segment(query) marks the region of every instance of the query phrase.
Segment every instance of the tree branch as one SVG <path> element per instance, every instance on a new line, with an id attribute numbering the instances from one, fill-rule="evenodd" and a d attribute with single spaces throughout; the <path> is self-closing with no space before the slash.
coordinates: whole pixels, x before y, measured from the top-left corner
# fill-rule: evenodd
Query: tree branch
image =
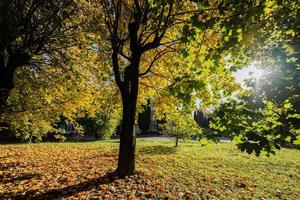
<path id="1" fill-rule="evenodd" d="M 154 58 L 148 67 L 144 72 L 139 74 L 139 76 L 144 76 L 148 73 L 149 73 L 152 67 L 155 63 L 155 62 L 161 58 L 163 56 L 168 53 L 173 52 L 169 50 L 163 50 L 165 51 L 160 51 L 160 52 L 156 54 Z"/>

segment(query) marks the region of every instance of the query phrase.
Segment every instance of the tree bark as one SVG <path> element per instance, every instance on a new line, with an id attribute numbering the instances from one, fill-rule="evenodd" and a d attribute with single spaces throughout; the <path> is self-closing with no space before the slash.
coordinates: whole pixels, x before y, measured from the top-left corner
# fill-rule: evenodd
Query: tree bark
<path id="1" fill-rule="evenodd" d="M 117 172 L 120 177 L 124 177 L 133 174 L 135 171 L 135 156 L 136 138 L 136 134 L 134 128 L 136 114 L 136 110 L 138 93 L 138 76 L 139 70 L 140 55 L 136 55 L 130 66 L 126 68 L 124 76 L 124 84 L 122 88 L 120 88 L 122 99 L 123 109 L 122 120 L 122 124 L 120 136 L 120 143 L 118 165 Z"/>
<path id="2" fill-rule="evenodd" d="M 120 144 L 119 153 L 118 166 L 117 171 L 119 176 L 124 177 L 128 175 L 133 174 L 135 170 L 135 155 L 136 137 L 134 129 L 135 113 L 135 103 L 134 99 L 127 98 L 123 100 L 123 109 L 122 124 L 120 138 Z"/>
<path id="3" fill-rule="evenodd" d="M 125 68 L 123 81 L 121 80 L 118 61 L 118 53 L 119 51 L 118 46 L 117 37 L 113 37 L 113 52 L 112 57 L 113 69 L 115 74 L 116 82 L 119 88 L 121 94 L 122 100 L 123 109 L 122 120 L 122 124 L 120 136 L 120 144 L 119 151 L 118 166 L 116 171 L 119 176 L 122 177 L 133 174 L 135 171 L 135 156 L 136 138 L 136 134 L 134 130 L 134 126 L 135 122 L 137 101 L 138 95 L 139 73 L 139 68 L 142 51 L 140 44 L 138 42 L 138 38 L 139 22 L 133 22 L 128 25 L 131 55 L 130 64 Z"/>

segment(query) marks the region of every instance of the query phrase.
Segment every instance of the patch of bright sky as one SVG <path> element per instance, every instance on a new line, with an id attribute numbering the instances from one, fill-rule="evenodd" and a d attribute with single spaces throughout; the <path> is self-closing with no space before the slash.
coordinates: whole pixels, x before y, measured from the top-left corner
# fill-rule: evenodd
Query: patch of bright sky
<path id="1" fill-rule="evenodd" d="M 247 67 L 241 69 L 236 71 L 237 72 L 233 72 L 233 75 L 236 81 L 237 82 L 241 84 L 242 86 L 246 87 L 244 82 L 245 80 L 253 77 L 254 78 L 258 79 L 263 75 L 264 71 L 262 68 L 258 67 L 258 63 L 254 61 L 252 64 Z M 201 101 L 200 99 L 196 99 L 196 105 L 198 109 L 199 109 Z M 224 59 L 230 59 L 230 55 L 229 55 Z M 230 67 L 230 63 L 228 63 L 228 68 Z"/>
<path id="2" fill-rule="evenodd" d="M 236 71 L 237 72 L 233 72 L 233 76 L 234 76 L 236 81 L 241 84 L 244 85 L 244 80 L 248 79 L 252 77 L 257 78 L 257 79 L 263 74 L 263 70 L 256 65 L 258 64 L 255 60 L 252 64 L 247 67 L 241 69 Z M 229 61 L 231 57 L 231 54 L 227 54 L 229 55 L 225 56 L 225 61 Z M 231 63 L 229 62 L 227 62 L 227 67 L 229 68 L 231 67 Z"/>
<path id="3" fill-rule="evenodd" d="M 263 69 L 258 67 L 256 64 L 256 62 L 253 62 L 250 66 L 246 67 L 236 71 L 237 72 L 233 72 L 233 76 L 235 77 L 235 80 L 243 86 L 246 87 L 244 82 L 245 80 L 253 77 L 257 79 L 259 79 L 263 74 Z M 198 109 L 199 109 L 201 101 L 202 100 L 198 99 L 196 101 L 196 105 Z"/>
<path id="4" fill-rule="evenodd" d="M 253 62 L 250 66 L 246 67 L 236 71 L 237 72 L 233 72 L 233 74 L 237 82 L 243 85 L 244 84 L 244 80 L 248 79 L 252 77 L 257 78 L 257 79 L 261 77 L 263 73 L 263 69 L 257 67 L 255 62 Z"/>

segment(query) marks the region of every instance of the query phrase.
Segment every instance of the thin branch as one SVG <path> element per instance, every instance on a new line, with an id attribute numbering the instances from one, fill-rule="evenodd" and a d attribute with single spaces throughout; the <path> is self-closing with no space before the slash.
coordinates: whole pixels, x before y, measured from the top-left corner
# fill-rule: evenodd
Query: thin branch
<path id="1" fill-rule="evenodd" d="M 144 76 L 148 73 L 149 73 L 152 67 L 155 63 L 155 62 L 161 58 L 163 56 L 168 53 L 172 52 L 173 51 L 164 50 L 166 51 L 161 51 L 155 55 L 154 59 L 152 61 L 148 67 L 144 72 L 139 74 L 139 76 Z"/>

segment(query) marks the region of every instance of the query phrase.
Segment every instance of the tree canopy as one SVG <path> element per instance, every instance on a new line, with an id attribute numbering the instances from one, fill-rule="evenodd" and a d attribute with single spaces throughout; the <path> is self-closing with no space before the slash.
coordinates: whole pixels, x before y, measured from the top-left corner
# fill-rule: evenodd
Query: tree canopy
<path id="1" fill-rule="evenodd" d="M 57 64 L 62 62 L 61 57 L 66 48 L 74 44 L 71 39 L 72 35 L 76 34 L 72 26 L 77 25 L 74 20 L 71 24 L 71 18 L 76 14 L 76 4 L 71 0 L 65 0 L 61 1 L 53 0 L 48 1 L 42 0 L 32 0 L 28 1 L 24 0 L 14 0 L 10 1 L 1 1 L 0 6 L 0 11 L 1 15 L 0 20 L 0 77 L 0 110 L 2 115 L 6 108 L 6 101 L 10 91 L 13 87 L 13 76 L 17 68 L 27 66 L 38 69 L 45 65 L 49 65 L 51 62 Z"/>
<path id="2" fill-rule="evenodd" d="M 224 103 L 219 110 L 212 127 L 226 133 L 226 135 L 233 137 L 237 136 L 237 141 L 240 148 L 250 153 L 255 152 L 258 156 L 262 150 L 268 153 L 275 153 L 274 148 L 280 149 L 281 146 L 299 144 L 299 118 L 299 96 L 300 92 L 299 87 L 299 22 L 298 17 L 300 4 L 295 2 L 269 2 L 270 8 L 265 11 L 267 15 L 255 26 L 259 27 L 258 31 L 258 37 L 253 40 L 253 44 L 248 47 L 247 52 L 252 54 L 256 63 L 263 71 L 262 77 L 254 77 L 245 82 L 248 89 L 238 100 L 231 100 Z"/>

